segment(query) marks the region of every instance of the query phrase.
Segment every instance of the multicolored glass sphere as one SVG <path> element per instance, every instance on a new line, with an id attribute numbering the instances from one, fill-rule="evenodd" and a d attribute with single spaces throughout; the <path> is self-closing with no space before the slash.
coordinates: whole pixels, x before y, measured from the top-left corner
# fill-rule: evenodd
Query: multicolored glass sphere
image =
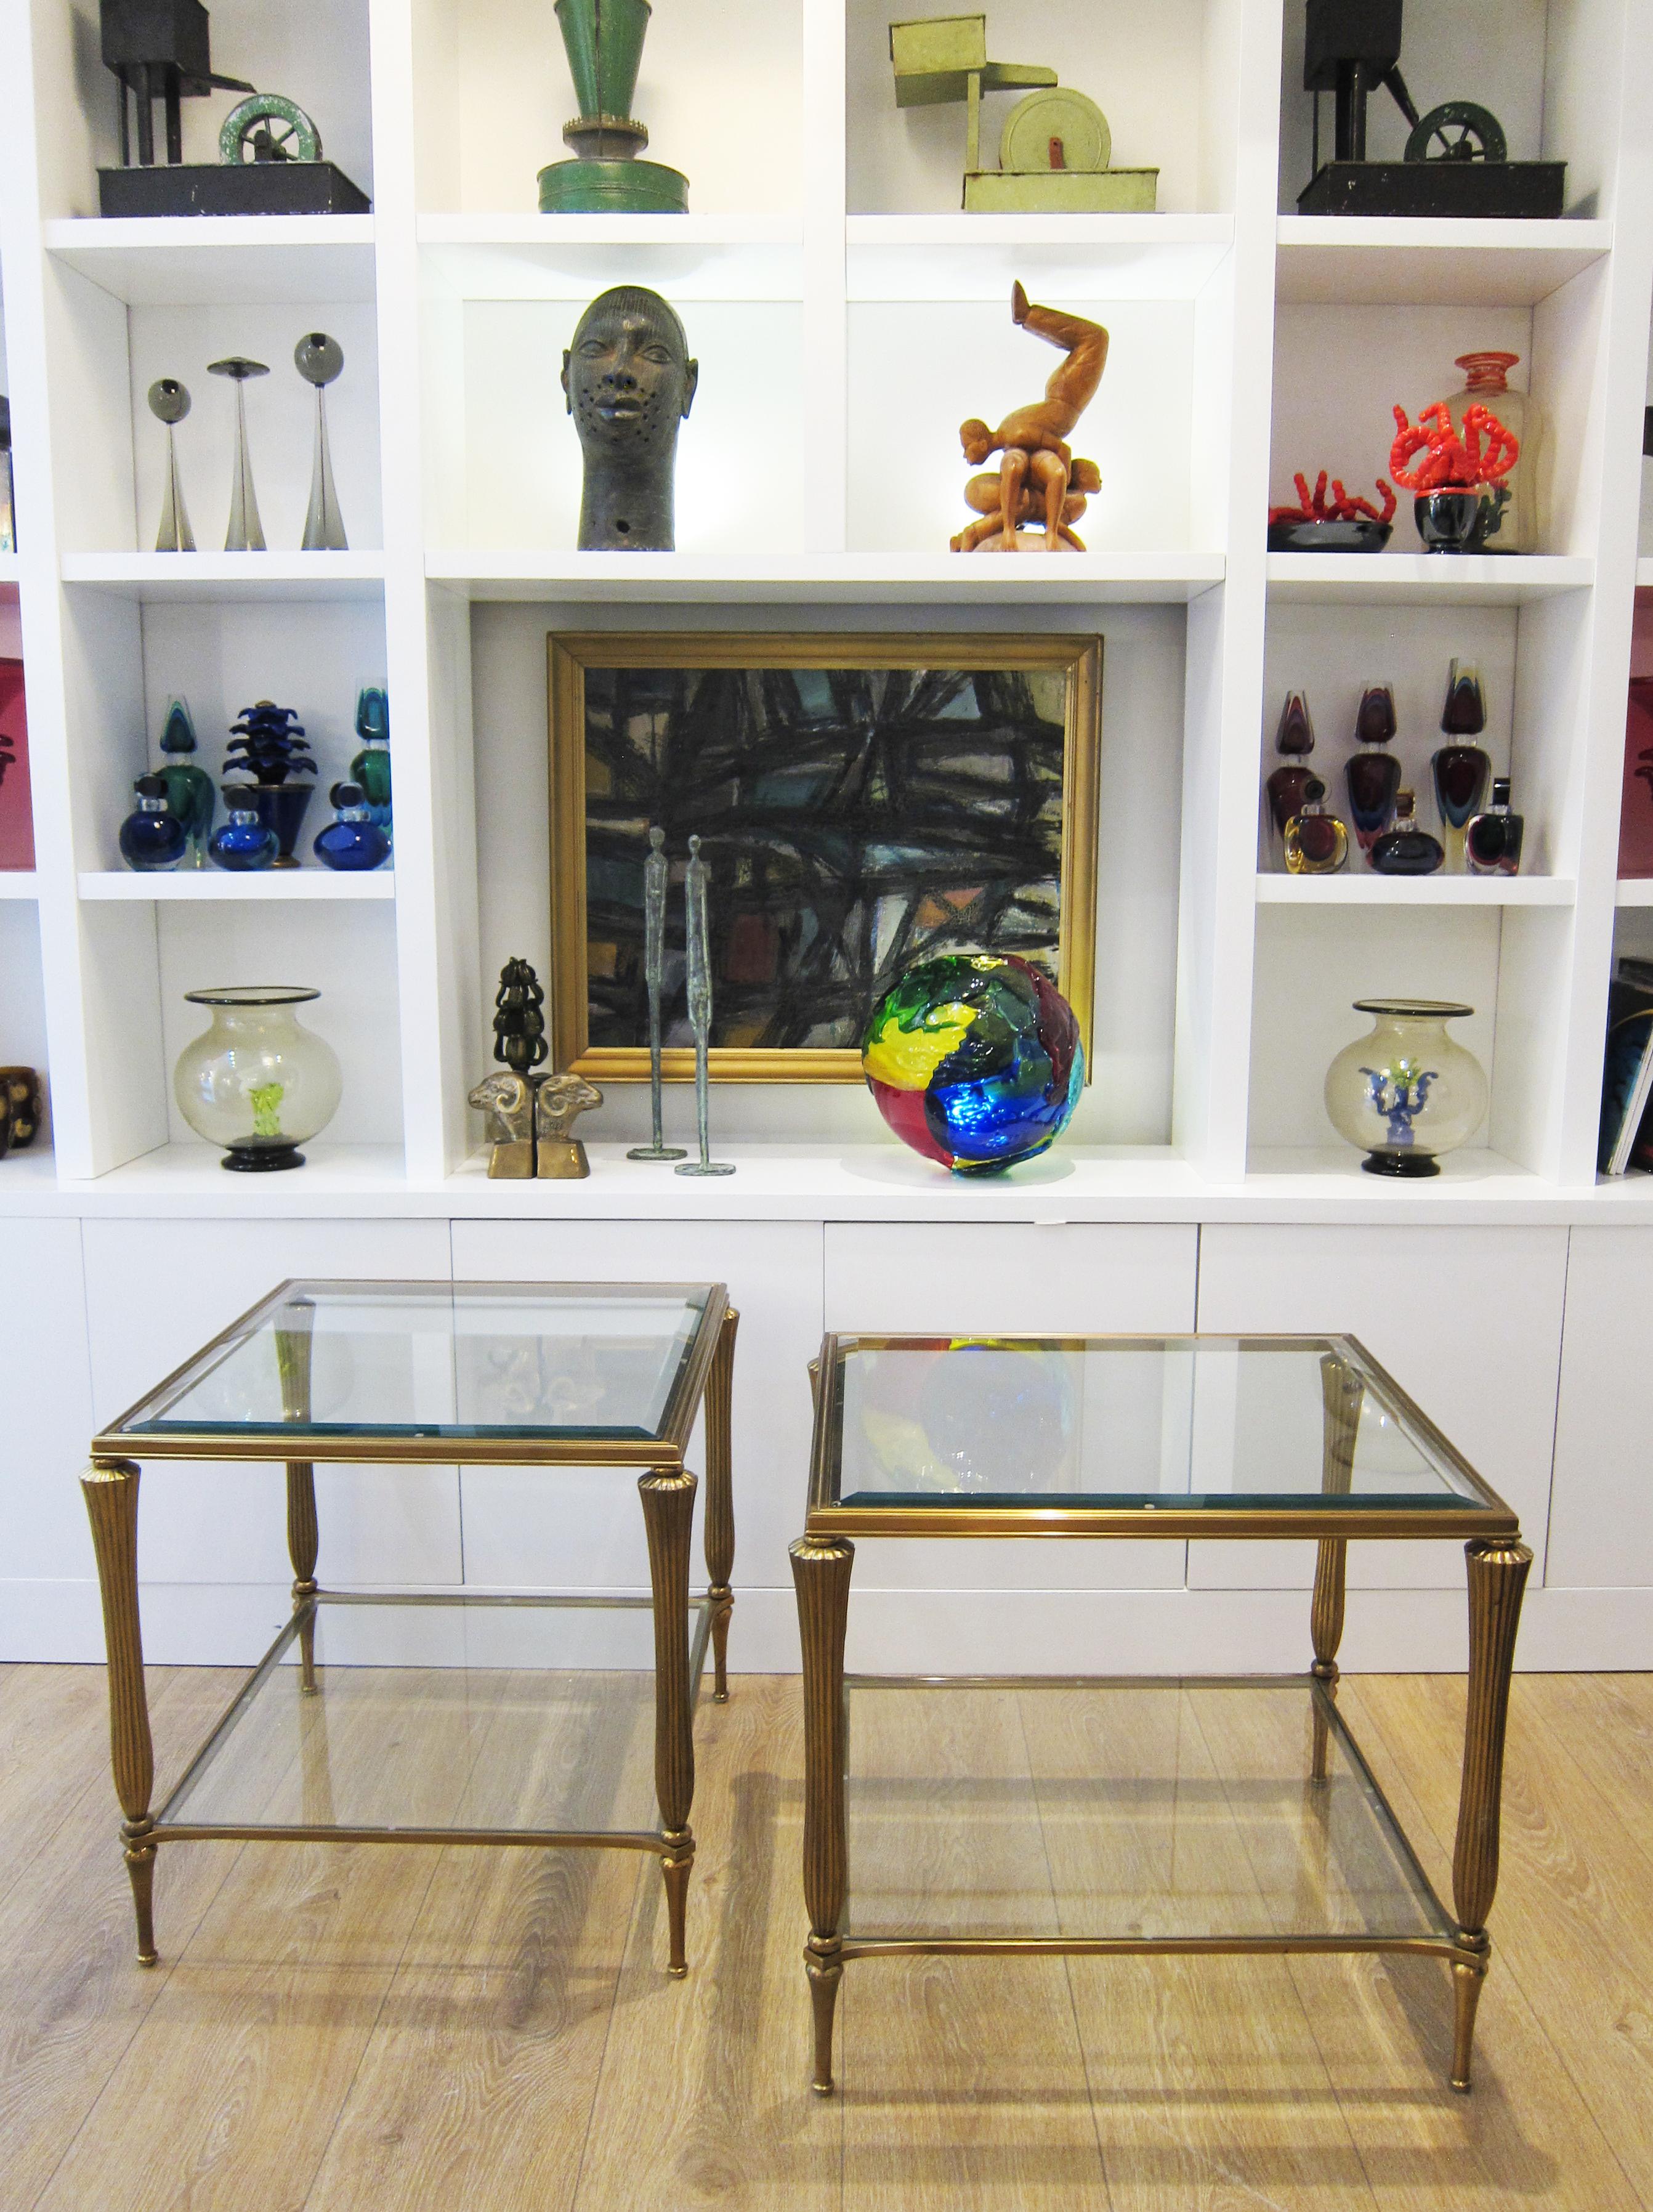
<path id="1" fill-rule="evenodd" d="M 996 1173 L 1043 1152 L 1066 1127 L 1084 1086 L 1085 1062 L 1077 1020 L 1070 1006 L 1043 972 L 1017 956 L 951 955 L 921 963 L 903 975 L 876 1006 L 862 1043 L 862 1065 L 869 1089 L 892 1131 L 917 1152 L 961 1175 Z"/>

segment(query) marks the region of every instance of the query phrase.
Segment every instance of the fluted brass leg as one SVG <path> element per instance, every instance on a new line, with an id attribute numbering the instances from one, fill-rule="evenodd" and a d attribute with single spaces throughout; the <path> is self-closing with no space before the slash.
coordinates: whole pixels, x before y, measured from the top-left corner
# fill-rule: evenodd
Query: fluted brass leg
<path id="1" fill-rule="evenodd" d="M 647 1536 L 653 1604 L 655 1659 L 655 1779 L 662 1828 L 670 1852 L 662 1861 L 671 1936 L 670 1973 L 679 1978 L 688 1972 L 683 1931 L 687 1886 L 695 1849 L 690 1819 L 694 1786 L 691 1694 L 689 1673 L 689 1568 L 696 1477 L 688 1470 L 668 1468 L 644 1474 L 639 1485 Z"/>
<path id="2" fill-rule="evenodd" d="M 733 1308 L 727 1309 L 707 1392 L 708 1492 L 704 1534 L 709 1601 L 713 1607 L 712 1627 L 715 1702 L 726 1702 L 728 1695 L 726 1655 L 729 1628 L 733 1605 L 731 1581 L 735 1545 L 732 1480 L 732 1401 L 734 1355 L 739 1315 Z"/>
<path id="3" fill-rule="evenodd" d="M 1335 1352 L 1322 1356 L 1322 1495 L 1346 1496 L 1352 1488 L 1353 1463 L 1364 1396 L 1364 1382 Z M 1315 1656 L 1311 1672 L 1334 1698 L 1340 1674 L 1337 1659 L 1345 1620 L 1346 1540 L 1328 1537 L 1319 1542 L 1311 1614 L 1311 1635 Z M 1316 1700 L 1312 1711 L 1313 1740 L 1311 1772 L 1316 1782 L 1328 1779 L 1329 1725 Z"/>
<path id="4" fill-rule="evenodd" d="M 805 1536 L 789 1548 L 799 1609 L 803 1663 L 805 1734 L 804 1888 L 811 1930 L 805 1954 L 815 2025 L 814 2089 L 824 2096 L 833 2090 L 832 2038 L 837 1990 L 842 1971 L 841 1923 L 847 1883 L 845 1776 L 847 1742 L 843 1681 L 844 1644 L 854 1547 L 842 1539 Z"/>
<path id="5" fill-rule="evenodd" d="M 139 1964 L 155 1964 L 152 1905 L 155 1845 L 150 1839 L 154 1765 L 142 1650 L 137 1562 L 138 1467 L 129 1461 L 96 1462 L 82 1480 L 100 1581 L 107 1656 L 112 1771 L 118 1798 L 125 1817 L 121 1831 L 125 1859 L 131 1883 L 137 1927 Z"/>
<path id="6" fill-rule="evenodd" d="M 319 1552 L 319 1534 L 313 1463 L 306 1462 L 287 1462 L 287 1522 L 289 1558 L 295 1575 L 291 1592 L 295 1610 L 317 1592 L 315 1571 Z M 301 1667 L 301 1686 L 303 1692 L 313 1694 L 317 1692 L 314 1667 L 315 1624 L 313 1609 L 301 1620 L 299 1634 Z"/>
<path id="7" fill-rule="evenodd" d="M 1478 1960 L 1459 1960 L 1452 1966 L 1455 2009 L 1454 2050 L 1449 2086 L 1460 2094 L 1468 2094 L 1471 2087 L 1471 2058 L 1475 2017 L 1487 1966 L 1484 1954 Z"/>
<path id="8" fill-rule="evenodd" d="M 1474 2014 L 1491 1945 L 1486 1929 L 1498 1881 L 1502 1776 L 1513 1657 L 1531 1551 L 1519 1541 L 1492 1543 L 1473 1540 L 1467 1547 L 1469 1617 L 1469 1663 L 1465 1747 L 1453 1869 L 1453 1887 L 1460 1948 L 1470 1956 L 1454 1965 L 1456 2026 L 1452 2087 L 1468 2092 Z"/>

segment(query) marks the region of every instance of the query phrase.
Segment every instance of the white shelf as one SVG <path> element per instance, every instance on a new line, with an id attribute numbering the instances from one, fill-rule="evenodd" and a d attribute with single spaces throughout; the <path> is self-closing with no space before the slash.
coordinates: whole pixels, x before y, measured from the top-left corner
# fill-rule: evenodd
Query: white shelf
<path id="1" fill-rule="evenodd" d="M 349 873 L 309 866 L 233 873 L 210 866 L 199 871 L 157 872 L 131 871 L 82 872 L 77 878 L 77 894 L 82 900 L 151 902 L 242 902 L 264 901 L 345 902 L 387 900 L 395 898 L 395 874 L 390 868 Z"/>
<path id="2" fill-rule="evenodd" d="M 1424 605 L 1495 605 L 1527 603 L 1591 586 L 1595 580 L 1595 562 L 1588 556 L 1386 554 L 1268 554 L 1267 586 L 1270 598 L 1284 603 L 1383 603 Z"/>
<path id="3" fill-rule="evenodd" d="M 374 230 L 372 215 L 55 219 L 42 226 L 48 254 L 130 306 L 321 304 L 371 302 L 374 296 Z"/>
<path id="4" fill-rule="evenodd" d="M 1653 558 L 1643 557 L 1638 559 L 1636 566 L 1636 584 L 1638 589 L 1653 588 Z"/>
<path id="5" fill-rule="evenodd" d="M 34 871 L 15 870 L 0 870 L 0 901 L 25 901 L 36 899 L 38 894 L 38 879 Z"/>
<path id="6" fill-rule="evenodd" d="M 1653 878 L 1642 879 L 1620 879 L 1616 886 L 1615 903 L 1621 908 L 1653 908 Z"/>
<path id="7" fill-rule="evenodd" d="M 1571 907 L 1576 901 L 1577 887 L 1572 879 L 1550 877 L 1478 878 L 1439 873 L 1419 878 L 1389 877 L 1364 870 L 1358 873 L 1313 876 L 1260 872 L 1255 880 L 1258 904 L 1352 906 Z"/>
<path id="8" fill-rule="evenodd" d="M 665 290 L 676 301 L 726 300 L 795 301 L 802 297 L 802 226 L 797 216 L 696 216 L 487 215 L 422 215 L 417 221 L 422 289 L 432 296 L 483 300 L 587 299 L 623 270 L 627 280 Z"/>
<path id="9" fill-rule="evenodd" d="M 4 587 L 15 592 L 19 580 L 20 572 L 19 556 L 16 553 L 0 551 L 0 587 Z"/>
<path id="10" fill-rule="evenodd" d="M 269 551 L 234 553 L 203 551 L 185 555 L 145 552 L 64 554 L 60 567 L 64 583 L 97 586 L 144 603 L 268 599 L 296 601 L 323 599 L 374 599 L 382 596 L 385 564 L 382 550 L 338 552 Z"/>
<path id="11" fill-rule="evenodd" d="M 855 605 L 873 599 L 893 604 L 1058 604 L 1187 602 L 1224 581 L 1225 561 L 1221 554 L 1078 555 L 1061 556 L 928 554 L 805 555 L 734 562 L 678 554 L 497 552 L 460 549 L 428 553 L 425 573 L 430 580 L 464 586 L 471 599 L 605 601 L 623 597 L 652 603 L 822 602 Z"/>
<path id="12" fill-rule="evenodd" d="M 851 216 L 845 225 L 847 292 L 850 301 L 979 301 L 1002 307 L 1016 279 L 1047 295 L 1083 300 L 1192 299 L 1203 291 L 1232 248 L 1233 222 L 1227 215 L 954 215 Z"/>
<path id="13" fill-rule="evenodd" d="M 1605 220 L 1481 220 L 1284 216 L 1278 221 L 1275 295 L 1284 304 L 1526 306 L 1536 304 L 1605 256 L 1611 250 L 1613 225 Z"/>

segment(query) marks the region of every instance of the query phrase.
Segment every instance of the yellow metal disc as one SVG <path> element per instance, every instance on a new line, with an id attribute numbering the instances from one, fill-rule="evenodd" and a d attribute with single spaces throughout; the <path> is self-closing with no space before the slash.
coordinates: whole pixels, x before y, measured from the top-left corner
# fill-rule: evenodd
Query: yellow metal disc
<path id="1" fill-rule="evenodd" d="M 1084 94 L 1061 86 L 1035 90 L 1017 104 L 1005 123 L 1000 144 L 1000 167 L 1006 173 L 1048 172 L 1059 166 L 1070 171 L 1096 172 L 1108 169 L 1111 151 L 1111 137 L 1107 119 L 1098 106 Z M 1060 162 L 1053 160 L 1052 141 L 1060 142 Z"/>

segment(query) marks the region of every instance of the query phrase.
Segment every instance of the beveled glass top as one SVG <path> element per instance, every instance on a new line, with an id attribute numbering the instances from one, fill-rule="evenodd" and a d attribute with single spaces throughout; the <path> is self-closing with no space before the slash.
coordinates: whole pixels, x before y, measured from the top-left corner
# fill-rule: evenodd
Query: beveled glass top
<path id="1" fill-rule="evenodd" d="M 283 1285 L 123 1417 L 107 1437 L 182 1449 L 191 1437 L 233 1446 L 278 1437 L 283 1449 L 301 1439 L 481 1443 L 518 1441 L 642 1449 L 662 1441 L 685 1443 L 726 1303 L 721 1285 L 296 1282 Z"/>
<path id="2" fill-rule="evenodd" d="M 1352 1338 L 1192 1336 L 1073 1338 L 829 1337 L 823 1358 L 824 1433 L 817 1437 L 811 1518 L 905 1516 L 909 1525 L 968 1516 L 1153 1515 L 1446 1516 L 1453 1525 L 1498 1518 L 1513 1531 L 1514 1516 Z"/>

